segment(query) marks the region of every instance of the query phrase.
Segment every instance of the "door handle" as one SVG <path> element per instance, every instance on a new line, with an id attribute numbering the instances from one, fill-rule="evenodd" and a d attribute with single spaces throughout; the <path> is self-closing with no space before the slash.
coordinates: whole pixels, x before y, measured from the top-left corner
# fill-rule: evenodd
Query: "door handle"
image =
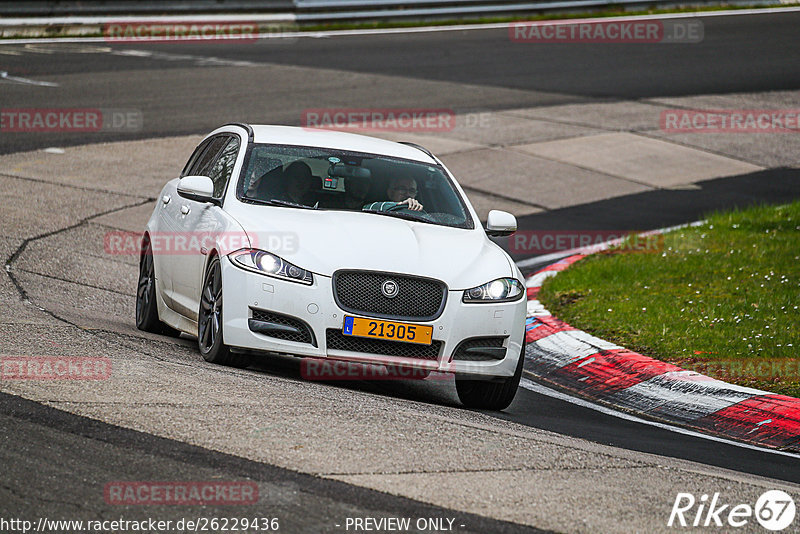
<path id="1" fill-rule="evenodd" d="M 187 205 L 183 205 L 181 208 L 181 212 L 183 215 L 187 215 L 190 211 L 190 209 Z"/>
<path id="2" fill-rule="evenodd" d="M 169 195 L 164 195 L 161 200 L 164 205 L 168 204 L 171 200 L 171 196 Z"/>

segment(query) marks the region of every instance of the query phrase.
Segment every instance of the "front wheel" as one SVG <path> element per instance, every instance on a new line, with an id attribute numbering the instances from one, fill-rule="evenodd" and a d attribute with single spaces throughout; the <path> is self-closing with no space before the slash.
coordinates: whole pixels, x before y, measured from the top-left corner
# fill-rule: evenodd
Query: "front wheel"
<path id="1" fill-rule="evenodd" d="M 524 363 L 525 350 L 524 342 L 514 375 L 499 382 L 493 382 L 476 380 L 460 379 L 456 377 L 456 388 L 459 399 L 465 407 L 473 409 L 502 410 L 508 407 L 515 397 L 520 381 Z"/>
<path id="2" fill-rule="evenodd" d="M 198 347 L 204 359 L 211 363 L 242 368 L 249 366 L 250 360 L 248 355 L 232 353 L 224 343 L 222 327 L 222 275 L 219 257 L 214 257 L 209 264 L 204 280 L 198 317 Z"/>

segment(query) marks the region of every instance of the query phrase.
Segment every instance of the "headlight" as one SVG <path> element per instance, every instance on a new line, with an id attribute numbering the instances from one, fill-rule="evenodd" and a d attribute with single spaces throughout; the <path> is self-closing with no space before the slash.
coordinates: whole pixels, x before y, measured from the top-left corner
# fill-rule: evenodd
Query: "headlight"
<path id="1" fill-rule="evenodd" d="M 479 286 L 464 291 L 462 301 L 466 303 L 489 303 L 508 302 L 518 300 L 524 295 L 524 286 L 519 280 L 511 278 L 500 278 Z"/>
<path id="2" fill-rule="evenodd" d="M 309 285 L 313 283 L 313 276 L 311 272 L 301 268 L 271 253 L 265 251 L 254 249 L 244 249 L 231 253 L 229 256 L 234 263 L 239 267 L 262 274 L 300 283 Z"/>

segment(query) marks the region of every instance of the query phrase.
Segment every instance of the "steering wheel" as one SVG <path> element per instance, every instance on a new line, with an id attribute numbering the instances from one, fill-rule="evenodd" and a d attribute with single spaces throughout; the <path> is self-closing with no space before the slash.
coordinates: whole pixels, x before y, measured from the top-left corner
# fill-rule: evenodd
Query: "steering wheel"
<path id="1" fill-rule="evenodd" d="M 420 210 L 410 210 L 407 204 L 399 203 L 385 211 L 393 211 L 406 210 L 412 213 L 419 214 L 423 214 L 427 215 L 424 209 Z"/>

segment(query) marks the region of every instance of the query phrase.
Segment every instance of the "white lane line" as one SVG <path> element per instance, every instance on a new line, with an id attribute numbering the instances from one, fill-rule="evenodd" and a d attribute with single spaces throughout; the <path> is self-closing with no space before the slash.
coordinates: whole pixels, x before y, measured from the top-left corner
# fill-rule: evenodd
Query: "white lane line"
<path id="1" fill-rule="evenodd" d="M 306 32 L 302 31 L 288 32 L 273 31 L 256 35 L 261 39 L 271 39 L 322 38 L 344 36 L 380 35 L 389 34 L 402 34 L 499 29 L 505 29 L 509 27 L 509 23 L 488 23 L 486 24 L 470 24 L 414 27 L 408 28 L 360 29 Z M 722 11 L 675 13 L 671 14 L 658 14 L 635 16 L 627 15 L 616 17 L 608 17 L 577 19 L 573 19 L 569 21 L 575 23 L 578 19 L 582 22 L 624 20 L 648 20 L 671 19 L 701 17 L 706 18 L 711 17 L 749 15 L 770 14 L 800 11 L 800 7 L 791 6 L 759 9 L 746 9 Z M 106 37 L 69 37 L 67 38 L 44 38 L 6 39 L 0 40 L 0 44 L 51 43 L 65 43 L 108 42 Z M 566 23 L 567 19 L 555 19 L 553 23 Z M 543 23 L 547 21 L 536 21 Z"/>
<path id="2" fill-rule="evenodd" d="M 143 50 L 113 50 L 109 52 L 111 55 L 150 58 L 155 60 L 172 61 L 186 61 L 193 62 L 197 66 L 226 66 L 249 67 L 259 66 L 259 64 L 250 61 L 219 58 L 211 56 L 201 56 L 185 54 L 177 54 Z"/>
<path id="3" fill-rule="evenodd" d="M 5 71 L 0 71 L 0 80 L 6 80 L 15 83 L 49 87 L 58 87 L 59 83 L 41 81 L 37 81 L 21 77 L 11 76 Z"/>
<path id="4" fill-rule="evenodd" d="M 137 50 L 126 50 L 113 51 L 112 55 L 124 56 L 139 57 L 149 57 L 155 53 L 151 51 Z"/>
<path id="5" fill-rule="evenodd" d="M 800 459 L 800 454 L 764 448 L 715 436 L 707 435 L 702 433 L 641 418 L 603 406 L 592 403 L 588 401 L 559 392 L 525 378 L 520 381 L 521 387 L 531 391 L 573 404 L 628 421 L 649 425 L 665 430 L 689 436 L 708 440 L 739 447 L 760 452 L 775 454 Z"/>

